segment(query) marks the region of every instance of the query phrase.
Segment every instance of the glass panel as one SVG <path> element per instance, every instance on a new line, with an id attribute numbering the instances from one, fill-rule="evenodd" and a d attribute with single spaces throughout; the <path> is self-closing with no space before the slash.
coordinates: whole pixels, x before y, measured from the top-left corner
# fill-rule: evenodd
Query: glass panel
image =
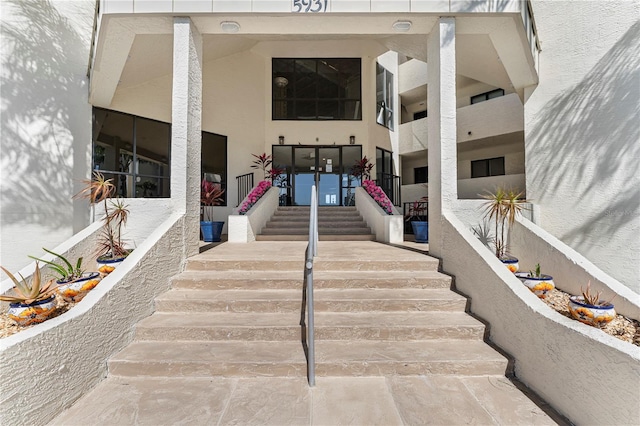
<path id="1" fill-rule="evenodd" d="M 227 184 L 227 137 L 212 133 L 202 132 L 201 172 L 201 176 L 208 181 L 221 184 L 222 188 L 226 188 Z M 222 196 L 223 200 L 221 205 L 226 206 L 228 197 L 226 189 Z M 258 176 L 258 179 L 262 179 L 262 176 Z"/>
<path id="2" fill-rule="evenodd" d="M 504 90 L 502 89 L 498 89 L 487 93 L 487 98 L 490 99 L 496 98 L 499 97 L 504 96 Z"/>
<path id="3" fill-rule="evenodd" d="M 120 162 L 121 157 L 120 150 L 125 148 L 131 153 L 133 149 L 133 127 L 134 117 L 129 115 L 107 110 L 95 109 L 94 118 L 94 133 L 96 141 L 94 148 L 94 169 L 112 171 L 120 171 L 122 168 Z"/>
<path id="4" fill-rule="evenodd" d="M 280 187 L 280 198 L 279 205 L 291 205 L 292 201 L 292 193 L 291 189 L 292 181 L 292 146 L 282 146 L 274 145 L 272 148 L 272 157 L 273 161 L 272 166 L 283 170 L 283 172 L 273 183 L 273 185 Z"/>
<path id="5" fill-rule="evenodd" d="M 485 177 L 489 175 L 488 166 L 488 161 L 484 160 L 479 160 L 475 161 L 471 161 L 471 177 L 474 178 Z"/>
<path id="6" fill-rule="evenodd" d="M 295 76 L 294 73 L 294 59 L 282 59 L 274 58 L 272 61 L 272 81 L 273 99 L 281 99 L 289 97 L 293 97 L 293 84 Z"/>
<path id="7" fill-rule="evenodd" d="M 336 98 L 339 96 L 340 80 L 340 75 L 336 66 L 335 61 L 321 59 L 318 62 L 318 98 Z"/>
<path id="8" fill-rule="evenodd" d="M 144 170 L 135 171 L 138 173 L 160 176 L 169 176 L 169 154 L 170 148 L 171 128 L 169 124 L 143 118 L 137 117 L 135 126 L 136 132 L 136 153 L 139 158 L 144 158 L 147 166 Z M 142 167 L 144 161 L 140 161 L 137 167 Z M 153 163 L 152 167 L 149 163 Z"/>
<path id="9" fill-rule="evenodd" d="M 342 103 L 341 118 L 348 120 L 361 120 L 361 101 L 343 101 Z"/>
<path id="10" fill-rule="evenodd" d="M 316 105 L 316 101 L 298 101 L 296 104 L 297 109 L 296 113 L 297 119 L 310 120 L 314 120 L 317 118 Z"/>
<path id="11" fill-rule="evenodd" d="M 333 101 L 318 101 L 318 119 L 336 119 L 340 117 L 339 110 L 339 101 L 335 100 Z"/>
<path id="12" fill-rule="evenodd" d="M 315 99 L 317 96 L 316 60 L 312 59 L 308 60 L 302 59 L 297 59 L 295 62 L 295 97 L 298 98 Z"/>
<path id="13" fill-rule="evenodd" d="M 505 172 L 504 157 L 500 157 L 498 158 L 494 158 L 490 160 L 489 161 L 490 165 L 489 163 L 490 175 L 492 176 L 505 175 Z"/>
<path id="14" fill-rule="evenodd" d="M 337 206 L 340 205 L 340 183 L 338 174 L 327 173 L 320 174 L 318 205 L 322 206 L 329 205 Z"/>
<path id="15" fill-rule="evenodd" d="M 274 101 L 273 106 L 272 116 L 274 120 L 279 119 L 295 119 L 294 102 L 292 101 Z"/>
<path id="16" fill-rule="evenodd" d="M 162 178 L 146 177 L 137 177 L 136 190 L 136 197 L 150 198 L 169 197 L 169 179 Z"/>

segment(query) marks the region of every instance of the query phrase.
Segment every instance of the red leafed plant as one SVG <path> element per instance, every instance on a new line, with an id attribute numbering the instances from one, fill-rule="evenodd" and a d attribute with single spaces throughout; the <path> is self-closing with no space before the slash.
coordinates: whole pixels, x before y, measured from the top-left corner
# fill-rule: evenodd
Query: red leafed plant
<path id="1" fill-rule="evenodd" d="M 225 190 L 221 188 L 220 184 L 217 184 L 203 179 L 201 186 L 201 204 L 206 207 L 203 210 L 203 218 L 206 222 L 212 220 L 212 209 L 207 207 L 216 206 L 222 204 L 223 200 L 222 195 L 224 194 Z"/>

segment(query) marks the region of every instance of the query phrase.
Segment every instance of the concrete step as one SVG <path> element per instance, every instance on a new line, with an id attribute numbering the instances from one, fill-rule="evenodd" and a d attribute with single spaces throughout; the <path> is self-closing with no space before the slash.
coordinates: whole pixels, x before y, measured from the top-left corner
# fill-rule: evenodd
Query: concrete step
<path id="1" fill-rule="evenodd" d="M 159 342 L 147 341 L 136 341 L 110 359 L 108 363 L 110 374 L 116 376 L 139 377 L 208 377 L 212 376 L 241 377 L 269 376 L 276 377 L 304 377 L 306 373 L 306 361 L 300 342 L 224 341 L 202 342 L 166 341 Z M 320 376 L 368 376 L 440 374 L 474 376 L 503 375 L 507 368 L 507 360 L 482 341 L 468 340 L 437 339 L 414 341 L 316 341 L 316 374 Z"/>
<path id="2" fill-rule="evenodd" d="M 334 211 L 343 212 L 351 212 L 356 211 L 357 213 L 357 208 L 354 206 L 318 206 L 318 212 L 330 212 Z M 279 206 L 276 210 L 282 212 L 293 211 L 304 211 L 309 212 L 311 206 Z"/>
<path id="3" fill-rule="evenodd" d="M 176 289 L 209 290 L 240 289 L 301 289 L 303 281 L 303 271 L 263 271 L 258 274 L 250 271 L 186 271 L 172 278 L 172 287 Z M 435 271 L 386 271 L 383 275 L 378 271 L 343 271 L 339 272 L 327 271 L 316 271 L 314 275 L 314 285 L 315 289 L 331 288 L 451 288 L 451 277 Z"/>
<path id="4" fill-rule="evenodd" d="M 376 311 L 464 311 L 467 299 L 447 289 L 408 289 L 322 289 L 314 291 L 314 303 L 316 312 L 353 312 Z M 302 290 L 183 290 L 172 289 L 156 298 L 156 308 L 158 312 L 228 312 L 301 312 Z"/>
<path id="5" fill-rule="evenodd" d="M 355 215 L 325 216 L 319 215 L 318 219 L 319 223 L 339 221 L 340 222 L 359 222 L 364 220 L 360 215 Z M 309 215 L 302 216 L 292 215 L 280 215 L 274 214 L 270 221 L 273 222 L 296 223 L 300 222 L 309 224 Z"/>
<path id="6" fill-rule="evenodd" d="M 437 271 L 439 263 L 437 259 L 426 255 L 370 241 L 323 241 L 322 236 L 318 249 L 318 256 L 315 260 L 314 271 L 379 271 L 382 275 L 387 271 Z M 223 250 L 211 250 L 189 258 L 186 270 L 209 270 L 226 271 L 231 270 L 256 271 L 304 271 L 304 255 L 307 244 L 305 236 L 304 241 L 258 241 L 248 244 L 225 244 Z"/>
<path id="7" fill-rule="evenodd" d="M 373 234 L 319 234 L 319 241 L 375 241 L 377 237 Z M 308 235 L 302 234 L 269 234 L 265 235 L 256 235 L 256 241 L 308 241 Z"/>
<path id="8" fill-rule="evenodd" d="M 484 325 L 464 312 L 362 312 L 356 313 L 316 312 L 314 316 L 315 320 L 315 335 L 317 340 L 390 340 L 394 341 L 434 339 L 482 339 L 484 332 Z M 253 341 L 301 341 L 300 312 L 282 313 L 244 313 L 210 312 L 185 315 L 181 312 L 162 312 L 143 319 L 136 327 L 135 339 L 139 341 L 187 340 L 192 341 L 232 340 Z"/>
<path id="9" fill-rule="evenodd" d="M 367 234 L 367 235 L 371 234 L 370 228 L 363 224 L 365 226 L 359 226 L 333 227 L 319 226 L 318 231 L 319 235 L 347 234 L 352 235 Z M 276 228 L 266 227 L 261 230 L 260 235 L 308 235 L 310 229 L 306 226 L 300 227 L 290 227 Z"/>
<path id="10" fill-rule="evenodd" d="M 366 222 L 361 220 L 359 221 L 318 221 L 319 232 L 325 229 L 340 228 L 365 228 L 371 232 Z M 269 228 L 276 229 L 300 229 L 308 232 L 309 226 L 309 222 L 295 221 L 291 222 L 287 221 L 275 221 L 270 220 L 261 231 Z"/>

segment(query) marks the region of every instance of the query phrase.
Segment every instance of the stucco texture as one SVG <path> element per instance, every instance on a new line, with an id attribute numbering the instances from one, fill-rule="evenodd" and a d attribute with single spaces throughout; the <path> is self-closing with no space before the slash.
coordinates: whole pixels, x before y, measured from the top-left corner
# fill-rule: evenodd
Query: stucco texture
<path id="1" fill-rule="evenodd" d="M 640 4 L 636 1 L 534 1 L 532 5 L 543 48 L 540 54 L 540 83 L 525 104 L 527 197 L 540 206 L 540 223 L 542 227 L 586 257 L 603 270 L 636 292 L 640 292 L 640 176 L 638 169 L 640 154 L 640 79 L 638 73 L 640 66 Z"/>

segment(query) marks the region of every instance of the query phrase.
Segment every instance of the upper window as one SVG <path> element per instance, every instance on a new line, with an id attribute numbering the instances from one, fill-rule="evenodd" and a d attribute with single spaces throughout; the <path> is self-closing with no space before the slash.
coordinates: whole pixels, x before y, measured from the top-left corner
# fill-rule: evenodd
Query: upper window
<path id="1" fill-rule="evenodd" d="M 361 120 L 361 58 L 292 59 L 285 58 L 272 58 L 272 120 Z"/>
<path id="2" fill-rule="evenodd" d="M 420 167 L 414 168 L 414 183 L 417 184 L 424 183 L 428 183 L 428 166 L 423 166 L 425 167 Z"/>
<path id="3" fill-rule="evenodd" d="M 377 123 L 386 127 L 393 131 L 394 104 L 393 100 L 394 96 L 393 89 L 393 74 L 379 64 L 376 64 L 376 121 Z"/>
<path id="4" fill-rule="evenodd" d="M 491 91 L 490 91 L 477 95 L 471 97 L 471 104 L 475 104 L 480 102 L 487 101 L 487 100 L 499 97 L 504 96 L 505 93 L 503 89 L 496 89 Z"/>
<path id="5" fill-rule="evenodd" d="M 98 108 L 93 108 L 93 170 L 99 171 L 104 174 L 106 178 L 111 179 L 116 187 L 117 195 L 127 198 L 146 197 L 170 197 L 170 154 L 171 124 L 109 110 Z"/>
<path id="6" fill-rule="evenodd" d="M 483 177 L 505 175 L 505 157 L 498 157 L 496 158 L 486 159 L 471 161 L 471 178 L 478 178 Z"/>

